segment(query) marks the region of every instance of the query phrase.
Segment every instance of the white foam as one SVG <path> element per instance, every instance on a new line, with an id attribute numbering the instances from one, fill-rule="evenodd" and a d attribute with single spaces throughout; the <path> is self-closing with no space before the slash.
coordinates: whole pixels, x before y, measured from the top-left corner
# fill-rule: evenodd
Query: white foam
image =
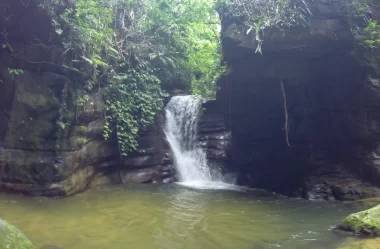
<path id="1" fill-rule="evenodd" d="M 202 107 L 202 98 L 199 96 L 190 96 L 176 96 L 172 98 L 166 107 L 166 124 L 164 130 L 168 141 L 172 150 L 176 168 L 178 173 L 179 180 L 184 182 L 191 181 L 212 181 L 217 180 L 215 172 L 211 172 L 207 164 L 206 152 L 199 146 L 197 138 L 197 128 L 198 120 Z"/>
<path id="2" fill-rule="evenodd" d="M 236 185 L 230 184 L 225 183 L 220 181 L 187 181 L 185 182 L 177 182 L 177 184 L 188 188 L 204 190 L 234 190 L 239 191 L 243 190 L 242 188 Z"/>
<path id="3" fill-rule="evenodd" d="M 169 102 L 166 107 L 166 117 L 165 132 L 166 138 L 170 145 L 177 173 L 179 184 L 186 187 L 196 189 L 211 189 L 219 190 L 223 189 L 232 190 L 238 190 L 239 187 L 224 182 L 231 183 L 235 177 L 223 177 L 220 168 L 215 167 L 211 170 L 208 164 L 206 153 L 200 144 L 197 136 L 198 130 L 198 120 L 201 114 L 202 108 L 202 103 L 203 99 L 199 96 L 190 95 L 188 96 L 174 96 Z"/>

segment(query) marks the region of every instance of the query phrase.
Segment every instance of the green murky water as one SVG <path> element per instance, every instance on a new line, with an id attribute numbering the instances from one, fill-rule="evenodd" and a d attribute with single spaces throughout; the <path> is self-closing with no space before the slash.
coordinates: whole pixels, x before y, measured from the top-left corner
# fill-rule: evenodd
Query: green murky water
<path id="1" fill-rule="evenodd" d="M 332 249 L 346 246 L 346 238 L 331 231 L 331 227 L 339 222 L 349 213 L 359 211 L 348 204 L 329 202 L 309 202 L 304 200 L 290 199 L 261 191 L 247 190 L 234 191 L 230 190 L 197 190 L 175 185 L 159 186 L 107 187 L 86 192 L 70 198 L 60 199 L 51 199 L 40 197 L 29 197 L 0 194 L 0 216 L 21 229 L 32 241 L 37 249 L 106 249 L 125 249 L 129 248 L 150 249 L 262 249 L 272 248 L 298 249 Z"/>

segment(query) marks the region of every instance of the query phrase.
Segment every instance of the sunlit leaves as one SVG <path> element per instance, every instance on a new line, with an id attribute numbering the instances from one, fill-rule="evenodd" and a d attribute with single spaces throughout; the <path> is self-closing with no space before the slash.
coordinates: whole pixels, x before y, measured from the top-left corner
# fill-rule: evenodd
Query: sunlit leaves
<path id="1" fill-rule="evenodd" d="M 364 34 L 368 37 L 368 39 L 364 41 L 364 45 L 368 46 L 368 47 L 372 48 L 380 46 L 380 26 L 377 21 L 373 20 L 374 21 L 370 21 L 368 25 L 364 30 Z"/>
<path id="2" fill-rule="evenodd" d="M 55 26 L 59 31 L 65 47 L 65 56 L 70 54 L 71 64 L 65 66 L 69 68 L 74 68 L 78 65 L 92 69 L 92 72 L 85 71 L 90 77 L 82 83 L 81 88 L 90 91 L 96 91 L 96 86 L 106 88 L 105 98 L 107 107 L 104 137 L 108 139 L 115 135 L 119 143 L 121 152 L 124 156 L 136 149 L 139 133 L 148 127 L 154 120 L 156 113 L 163 108 L 164 89 L 180 89 L 204 95 L 208 97 L 214 95 L 215 83 L 222 70 L 220 66 L 219 21 L 212 0 L 78 0 L 55 20 Z"/>
<path id="3" fill-rule="evenodd" d="M 132 69 L 125 73 L 121 73 L 114 77 L 111 84 L 107 88 L 108 95 L 107 104 L 107 110 L 108 114 L 107 124 L 104 133 L 105 138 L 109 138 L 112 132 L 109 125 L 112 124 L 116 127 L 116 135 L 122 154 L 126 155 L 130 152 L 134 151 L 138 146 L 137 141 L 139 132 L 146 129 L 153 121 L 156 113 L 163 107 L 163 102 L 162 100 L 163 94 L 160 88 L 159 79 L 153 75 L 152 75 L 150 71 Z"/>
<path id="4" fill-rule="evenodd" d="M 222 12 L 226 12 L 240 22 L 243 22 L 246 27 L 245 34 L 251 34 L 253 39 L 257 44 L 256 53 L 262 53 L 261 47 L 264 41 L 264 35 L 265 31 L 271 28 L 286 29 L 296 26 L 306 26 L 308 17 L 312 16 L 309 6 L 310 1 L 306 0 L 254 0 L 256 1 L 248 0 L 218 0 L 218 4 L 219 8 Z"/>

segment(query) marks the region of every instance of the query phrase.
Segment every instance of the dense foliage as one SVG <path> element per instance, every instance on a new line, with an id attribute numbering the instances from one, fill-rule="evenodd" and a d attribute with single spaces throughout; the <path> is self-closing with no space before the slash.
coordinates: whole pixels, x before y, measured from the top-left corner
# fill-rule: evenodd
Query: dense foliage
<path id="1" fill-rule="evenodd" d="M 313 16 L 312 10 L 310 6 L 318 2 L 314 0 L 231 0 L 218 0 L 218 8 L 221 13 L 226 13 L 233 18 L 239 23 L 245 24 L 246 35 L 253 33 L 254 40 L 257 44 L 256 52 L 262 53 L 262 45 L 264 41 L 265 32 L 269 29 L 274 28 L 284 30 L 299 26 L 305 26 L 309 18 Z M 362 26 L 352 23 L 353 33 L 358 33 L 367 37 L 363 44 L 367 46 L 377 46 L 380 44 L 379 33 L 380 27 L 374 18 L 375 16 L 372 10 L 376 4 L 376 0 L 337 0 L 333 1 L 340 10 L 342 14 L 346 16 L 348 22 L 361 20 L 368 25 Z"/>
<path id="2" fill-rule="evenodd" d="M 366 25 L 356 25 L 351 21 L 353 28 L 352 30 L 355 35 L 364 36 L 365 40 L 361 43 L 366 47 L 371 48 L 378 48 L 380 44 L 380 26 L 378 23 L 379 16 L 377 16 L 376 9 L 379 8 L 379 4 L 377 0 L 346 0 L 347 2 L 341 0 L 340 5 L 342 9 L 351 20 L 361 20 Z"/>
<path id="3" fill-rule="evenodd" d="M 368 24 L 368 25 L 364 30 L 364 34 L 367 36 L 368 40 L 367 38 L 364 42 L 364 44 L 370 47 L 379 47 L 380 45 L 380 26 L 376 20 L 371 20 Z"/>
<path id="4" fill-rule="evenodd" d="M 219 23 L 212 0 L 77 0 L 74 4 L 67 6 L 63 12 L 58 14 L 56 10 L 60 1 L 41 0 L 41 6 L 50 11 L 53 17 L 56 33 L 61 36 L 65 48 L 66 62 L 65 67 L 74 70 L 80 68 L 90 69 L 91 75 L 82 87 L 89 92 L 102 88 L 106 89 L 105 97 L 107 105 L 107 122 L 104 135 L 106 139 L 116 133 L 122 155 L 126 155 L 137 148 L 137 140 L 139 133 L 152 123 L 157 112 L 162 108 L 166 90 L 180 89 L 210 97 L 215 93 L 215 82 L 222 71 L 220 64 L 220 49 L 218 29 Z"/>
<path id="5" fill-rule="evenodd" d="M 307 4 L 304 0 L 257 0 L 253 1 L 249 0 L 235 0 L 231 1 L 227 0 L 219 0 L 218 7 L 222 12 L 226 11 L 231 16 L 242 22 L 247 27 L 246 34 L 254 33 L 254 39 L 257 43 L 257 48 L 255 52 L 262 53 L 261 48 L 264 41 L 264 31 L 275 26 L 280 29 L 286 29 L 298 25 L 302 25 L 306 23 L 307 16 L 311 14 Z"/>

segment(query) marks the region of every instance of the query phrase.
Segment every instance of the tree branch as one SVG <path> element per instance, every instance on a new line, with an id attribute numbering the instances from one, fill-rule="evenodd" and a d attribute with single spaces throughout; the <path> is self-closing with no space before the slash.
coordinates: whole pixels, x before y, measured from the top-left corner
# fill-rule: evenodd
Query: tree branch
<path id="1" fill-rule="evenodd" d="M 291 147 L 289 140 L 289 132 L 288 117 L 287 102 L 285 90 L 284 86 L 284 82 L 285 81 L 281 80 L 281 88 L 283 99 L 284 112 L 285 118 L 285 124 L 284 129 L 286 142 L 289 148 Z"/>

